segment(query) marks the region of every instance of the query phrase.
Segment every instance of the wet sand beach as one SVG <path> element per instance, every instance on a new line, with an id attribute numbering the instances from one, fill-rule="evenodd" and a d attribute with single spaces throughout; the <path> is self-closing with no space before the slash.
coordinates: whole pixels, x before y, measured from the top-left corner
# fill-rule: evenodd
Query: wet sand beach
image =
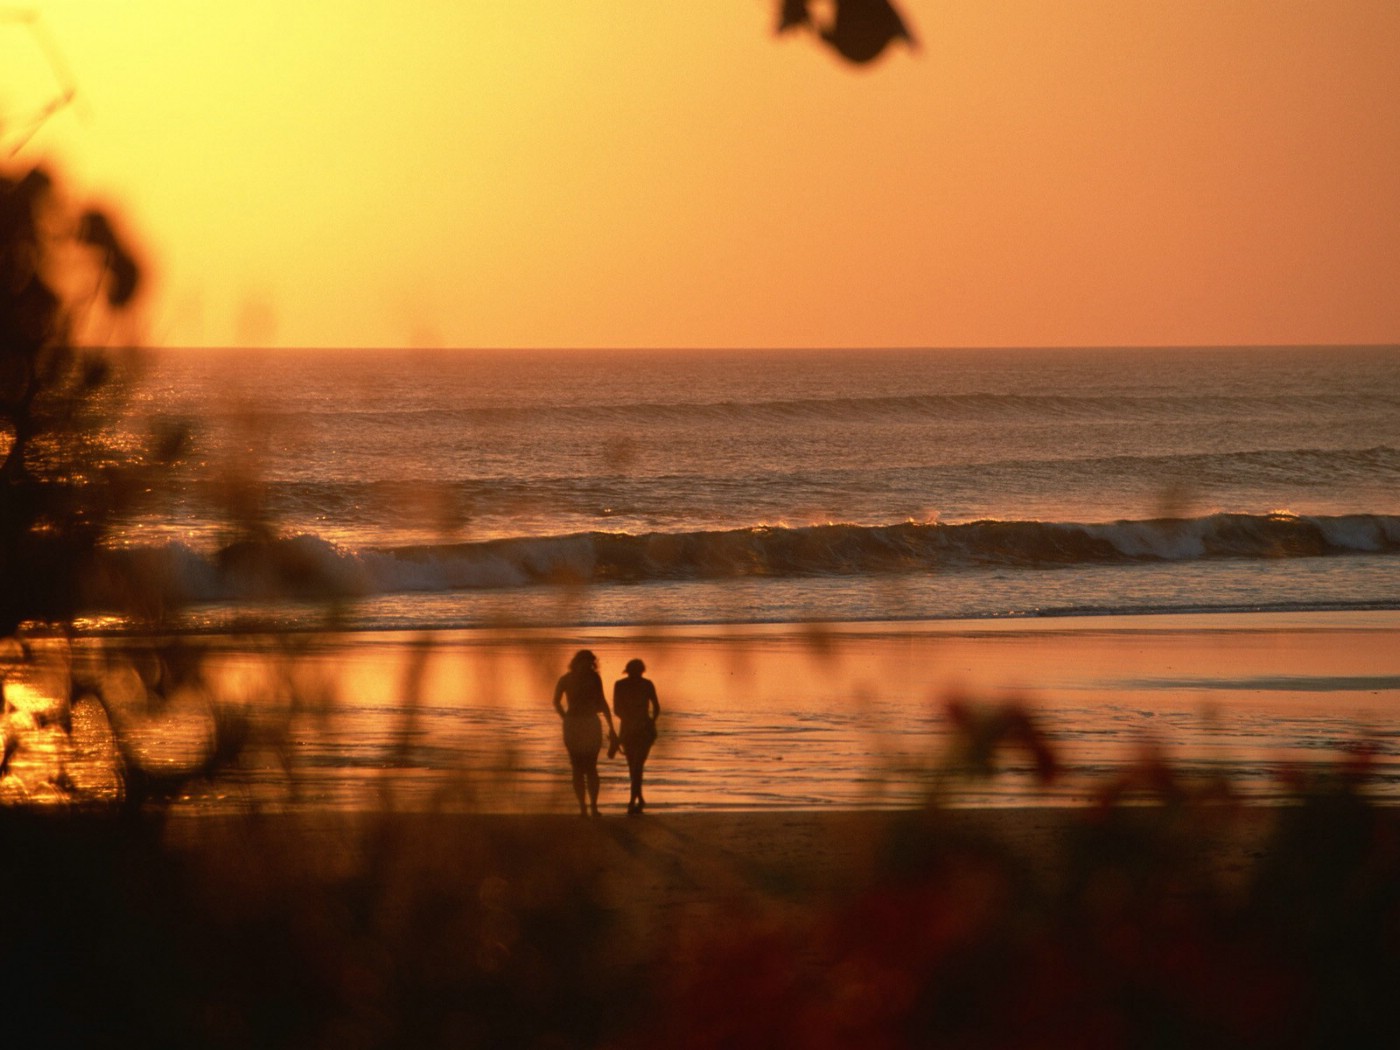
<path id="1" fill-rule="evenodd" d="M 206 638 L 214 707 L 232 713 L 246 735 L 237 761 L 213 782 L 192 775 L 168 799 L 181 814 L 382 809 L 422 812 L 572 812 L 567 762 L 550 696 L 556 677 L 578 647 L 598 652 L 606 690 L 630 658 L 644 657 L 661 699 L 660 734 L 647 768 L 647 799 L 653 815 L 683 812 L 883 809 L 920 807 L 934 791 L 945 804 L 1004 807 L 1086 805 L 1124 765 L 1151 753 L 1198 779 L 1226 779 L 1238 794 L 1260 802 L 1279 797 L 1287 774 L 1326 765 L 1348 749 L 1367 748 L 1376 795 L 1400 798 L 1400 753 L 1393 728 L 1400 701 L 1400 613 L 1375 613 L 1235 614 L 853 624 L 799 624 L 248 635 Z M 18 742 L 3 782 L 5 802 L 111 801 L 120 784 L 108 715 L 90 702 L 75 706 L 71 741 L 61 730 L 41 660 L 27 678 L 11 674 L 5 732 Z M 1016 710 L 1031 718 L 1059 763 L 1052 781 L 1039 777 L 1025 752 L 1007 748 L 992 778 L 949 780 L 957 725 L 950 704 L 980 712 Z M 216 725 L 206 701 L 195 695 L 152 712 L 136 710 L 124 729 L 129 743 L 162 770 L 194 768 L 211 746 Z M 620 756 L 601 762 L 603 812 L 621 814 L 627 795 L 626 765 Z M 78 643 L 78 664 L 97 648 L 172 643 L 115 638 Z"/>
<path id="2" fill-rule="evenodd" d="M 1371 747 L 1376 790 L 1389 795 L 1400 790 L 1400 757 L 1391 727 L 1400 703 L 1400 613 L 1234 614 L 857 624 L 799 624 L 467 631 L 330 635 L 311 639 L 299 663 L 302 680 L 336 697 L 324 720 L 304 719 L 296 728 L 293 760 L 299 806 L 403 809 L 568 812 L 567 766 L 550 697 L 555 680 L 576 648 L 596 651 L 608 693 L 627 659 L 644 657 L 661 699 L 660 735 L 648 765 L 647 798 L 655 813 L 678 811 L 905 808 L 922 804 L 930 790 L 947 791 L 952 701 L 977 710 L 1013 707 L 1032 717 L 1059 759 L 1059 775 L 1049 784 L 1034 776 L 1023 755 L 1011 754 L 993 779 L 958 784 L 958 805 L 1084 805 L 1120 767 L 1150 750 L 1202 777 L 1226 777 L 1241 794 L 1265 800 L 1278 794 L 1280 772 L 1329 762 L 1341 748 Z M 258 711 L 268 688 L 258 668 L 266 653 L 234 651 L 227 662 L 231 690 Z M 626 768 L 621 756 L 601 762 L 603 811 L 620 811 L 626 800 Z M 280 805 L 277 777 L 249 776 L 247 785 L 259 802 Z M 194 795 L 196 809 L 212 800 Z"/>

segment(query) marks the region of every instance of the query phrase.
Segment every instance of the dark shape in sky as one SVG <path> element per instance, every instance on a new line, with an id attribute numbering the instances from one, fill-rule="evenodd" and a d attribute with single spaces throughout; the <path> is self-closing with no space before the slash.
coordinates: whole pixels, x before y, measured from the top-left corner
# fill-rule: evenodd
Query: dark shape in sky
<path id="1" fill-rule="evenodd" d="M 811 20 L 808 8 L 808 0 L 781 0 L 781 8 L 777 32 L 781 33 L 802 25 L 811 25 Z"/>
<path id="2" fill-rule="evenodd" d="M 867 63 L 879 56 L 890 43 L 897 39 L 902 39 L 913 45 L 914 39 L 903 18 L 889 0 L 830 0 L 831 21 L 818 30 L 819 37 L 848 61 L 859 64 Z M 812 0 L 779 0 L 779 15 L 776 32 L 780 34 L 802 27 L 812 27 L 814 23 L 810 9 Z"/>
<path id="3" fill-rule="evenodd" d="M 124 249 L 110 221 L 103 212 L 91 210 L 82 215 L 78 228 L 79 240 L 94 247 L 104 255 L 103 264 L 108 276 L 107 295 L 110 305 L 119 308 L 129 305 L 139 284 L 140 270 L 135 261 Z"/>
<path id="4" fill-rule="evenodd" d="M 877 58 L 892 41 L 900 39 L 913 43 L 913 37 L 899 13 L 888 0 L 838 0 L 833 22 L 821 30 L 820 37 L 846 59 L 854 63 L 865 63 Z M 789 4 L 785 4 L 784 13 L 785 20 Z"/>

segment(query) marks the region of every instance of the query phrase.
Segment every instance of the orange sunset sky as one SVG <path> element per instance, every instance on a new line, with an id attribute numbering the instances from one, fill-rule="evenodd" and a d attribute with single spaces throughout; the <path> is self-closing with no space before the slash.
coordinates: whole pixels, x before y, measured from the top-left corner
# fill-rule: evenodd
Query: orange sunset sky
<path id="1" fill-rule="evenodd" d="M 1393 0 L 901 0 L 919 48 L 896 47 L 868 68 L 848 67 L 809 35 L 775 36 L 775 0 L 608 0 L 236 0 L 56 0 L 33 4 L 70 67 L 79 98 L 34 136 L 17 159 L 52 163 L 85 193 L 113 203 L 137 237 L 154 275 L 145 336 L 154 345 L 497 346 L 919 346 L 1400 342 L 1400 4 Z M 12 20 L 1 25 L 0 110 L 11 122 L 55 86 L 28 32 Z"/>

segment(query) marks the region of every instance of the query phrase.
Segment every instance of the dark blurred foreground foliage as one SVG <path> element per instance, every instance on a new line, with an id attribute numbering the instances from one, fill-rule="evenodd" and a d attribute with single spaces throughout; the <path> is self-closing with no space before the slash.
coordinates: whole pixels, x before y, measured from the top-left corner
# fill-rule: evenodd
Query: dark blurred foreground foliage
<path id="1" fill-rule="evenodd" d="M 106 558 L 120 525 L 170 482 L 170 466 L 186 449 L 187 428 L 165 423 L 145 433 L 133 428 L 126 400 L 138 373 L 131 353 L 104 344 L 134 337 L 143 270 L 115 220 L 105 211 L 75 204 L 68 188 L 41 166 L 0 166 L 0 801 L 63 798 L 71 788 L 60 756 L 71 743 L 75 703 L 85 698 L 103 707 L 123 763 L 119 793 L 147 782 L 124 728 L 198 681 L 202 656 L 193 646 L 175 646 L 157 660 L 112 652 L 89 667 L 79 666 L 71 650 L 75 620 L 100 593 L 104 609 L 136 627 L 157 632 L 168 615 L 168 587 L 138 564 Z M 115 711 L 111 685 L 136 678 L 150 688 L 121 690 L 130 710 Z"/>
<path id="2" fill-rule="evenodd" d="M 1033 848 L 1002 832 L 994 812 L 948 809 L 936 793 L 916 812 L 813 816 L 831 829 L 876 828 L 872 847 L 840 872 L 795 868 L 765 842 L 705 852 L 687 831 L 687 815 L 595 822 L 570 817 L 384 813 L 174 818 L 0 811 L 0 881 L 9 895 L 0 1010 L 35 1018 L 46 1045 L 354 1046 L 999 1047 L 1302 1047 L 1384 1045 L 1392 1035 L 1400 978 L 1400 821 L 1366 799 L 1364 759 L 1347 758 L 1276 807 L 1238 805 L 1219 784 L 1186 784 L 1161 760 L 1147 759 L 1105 785 L 1096 806 L 1037 815 L 1049 833 Z M 992 761 L 1034 736 L 1033 717 L 965 709 L 958 754 Z M 975 737 L 996 724 L 1014 726 L 999 744 Z M 648 894 L 687 906 L 658 908 Z"/>
<path id="3" fill-rule="evenodd" d="M 811 923 L 757 930 L 741 924 L 709 935 L 702 965 L 665 991 L 648 1036 L 673 1046 L 937 1047 L 1319 1047 L 1379 1045 L 1393 1040 L 1400 983 L 1400 813 L 1365 798 L 1366 761 L 1346 756 L 1334 767 L 1293 782 L 1296 794 L 1277 807 L 1245 806 L 1229 798 L 1228 784 L 1185 784 L 1162 759 L 1149 757 L 1107 781 L 1093 807 L 1048 813 L 1049 849 L 1017 850 L 991 821 L 981 823 L 939 806 L 895 817 L 864 883 L 831 900 Z M 1034 719 L 1019 711 L 1000 746 L 1021 747 Z M 960 733 L 964 754 L 988 753 L 966 721 Z M 1004 720 L 1004 709 L 972 711 L 983 725 Z"/>
<path id="4" fill-rule="evenodd" d="M 118 449 L 101 439 L 114 414 L 121 376 L 112 353 L 76 347 L 74 332 L 96 313 L 118 314 L 133 306 L 140 269 L 105 214 L 94 209 L 75 214 L 62 203 L 60 189 L 42 167 L 10 172 L 0 169 L 0 637 L 10 637 L 27 621 L 59 626 L 70 621 L 79 608 L 94 552 L 104 540 L 115 517 L 139 491 L 141 470 L 175 449 Z"/>
<path id="5" fill-rule="evenodd" d="M 185 422 L 134 418 L 129 398 L 140 376 L 137 356 L 123 344 L 135 341 L 144 277 L 136 254 L 111 213 L 74 202 L 70 188 L 42 166 L 0 163 L 0 803 L 43 802 L 66 804 L 94 797 L 74 787 L 65 759 L 77 746 L 75 718 L 110 750 L 114 781 L 96 794 L 135 808 L 178 795 L 186 784 L 227 773 L 252 743 L 286 757 L 286 740 L 275 738 L 292 716 L 325 699 L 287 686 L 293 659 L 314 640 L 240 623 L 246 648 L 264 653 L 282 676 L 261 700 L 258 716 L 217 696 L 208 669 L 214 646 L 174 630 L 183 593 L 167 572 L 133 551 L 118 557 L 122 528 L 179 482 L 173 468 L 190 447 L 191 427 Z M 275 531 L 242 478 L 228 483 L 225 531 L 229 551 L 274 550 Z M 78 617 L 96 612 L 116 618 L 140 643 L 95 638 L 76 646 Z M 175 722 L 200 745 L 175 755 L 150 743 Z M 262 565 L 284 595 L 294 592 L 272 566 Z"/>

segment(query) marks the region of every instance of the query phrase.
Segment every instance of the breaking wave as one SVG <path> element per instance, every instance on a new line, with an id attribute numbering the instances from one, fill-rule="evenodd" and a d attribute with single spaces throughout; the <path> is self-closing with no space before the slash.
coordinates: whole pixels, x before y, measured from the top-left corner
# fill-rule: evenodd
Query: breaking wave
<path id="1" fill-rule="evenodd" d="M 1330 516 L 1218 513 L 1206 516 L 1093 523 L 983 520 L 964 523 L 901 523 L 878 526 L 838 524 L 639 534 L 592 532 L 553 537 L 517 537 L 475 542 L 351 551 L 309 534 L 229 546 L 207 556 L 182 545 L 109 551 L 111 581 L 138 579 L 189 602 L 296 596 L 308 598 L 620 582 L 887 575 L 957 569 L 1041 570 L 1062 567 L 1224 559 L 1270 559 L 1400 553 L 1400 516 L 1368 514 Z"/>

